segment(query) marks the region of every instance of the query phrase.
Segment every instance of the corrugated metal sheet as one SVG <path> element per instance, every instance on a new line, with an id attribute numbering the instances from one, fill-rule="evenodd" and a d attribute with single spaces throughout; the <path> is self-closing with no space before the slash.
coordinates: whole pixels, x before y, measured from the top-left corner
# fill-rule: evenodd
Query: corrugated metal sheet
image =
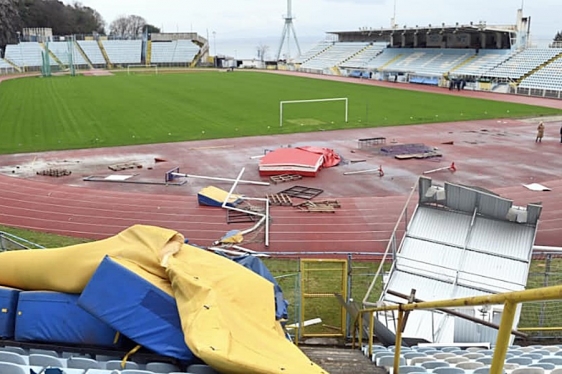
<path id="1" fill-rule="evenodd" d="M 511 200 L 506 199 L 496 196 L 479 192 L 478 210 L 480 214 L 488 216 L 499 219 L 505 219 L 509 210 L 513 205 Z"/>
<path id="2" fill-rule="evenodd" d="M 529 204 L 527 207 L 528 214 L 527 218 L 527 222 L 530 224 L 536 225 L 539 219 L 540 215 L 542 211 L 542 206 L 533 204 Z"/>
<path id="3" fill-rule="evenodd" d="M 446 199 L 446 205 L 452 209 L 459 210 L 465 212 L 472 213 L 477 204 L 478 192 L 474 190 L 464 187 L 445 183 Z"/>
<path id="4" fill-rule="evenodd" d="M 458 273 L 459 281 L 471 287 L 488 290 L 492 293 L 504 292 L 522 289 L 526 282 L 528 263 L 504 258 L 493 255 L 444 245 L 439 245 L 414 238 L 406 238 L 396 263 L 398 268 L 407 271 L 429 277 L 446 281 L 455 279 Z"/>
<path id="5" fill-rule="evenodd" d="M 459 246 L 464 246 L 472 216 L 429 207 L 420 206 L 417 211 L 409 226 L 408 235 L 416 237 Z"/>
<path id="6" fill-rule="evenodd" d="M 480 217 L 476 221 L 467 247 L 507 257 L 516 258 L 526 262 L 529 259 L 533 244 L 535 227 L 504 221 L 493 220 Z"/>

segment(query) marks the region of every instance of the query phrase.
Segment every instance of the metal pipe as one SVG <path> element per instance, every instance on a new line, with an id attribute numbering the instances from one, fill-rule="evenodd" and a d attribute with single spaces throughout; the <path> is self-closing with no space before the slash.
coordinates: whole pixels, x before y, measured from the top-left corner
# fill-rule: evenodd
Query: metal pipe
<path id="1" fill-rule="evenodd" d="M 214 177 L 195 175 L 178 173 L 171 173 L 172 176 L 179 177 L 191 178 L 200 179 L 205 179 L 218 181 L 233 182 L 248 184 L 260 185 L 264 186 L 268 186 L 271 184 L 268 182 L 254 181 L 242 180 L 232 179 L 228 178 Z"/>
<path id="2" fill-rule="evenodd" d="M 489 374 L 502 374 L 507 352 L 509 346 L 511 331 L 514 321 L 517 308 L 517 302 L 513 300 L 505 302 L 502 314 L 502 317 L 493 356 Z"/>
<path id="3" fill-rule="evenodd" d="M 452 315 L 456 317 L 462 318 L 470 321 L 476 323 L 492 328 L 499 330 L 500 326 L 496 324 L 483 320 L 452 310 L 443 308 L 437 308 L 438 311 Z M 407 300 L 409 296 L 392 290 L 387 290 L 387 293 L 390 295 L 396 296 Z M 529 336 L 519 331 L 513 330 L 511 333 L 514 335 L 525 338 Z M 411 301 L 416 302 L 423 302 L 423 300 L 415 298 Z"/>
<path id="4" fill-rule="evenodd" d="M 401 356 L 400 355 L 402 340 L 402 334 L 404 319 L 405 312 L 399 308 L 398 315 L 398 326 L 396 330 L 395 341 L 395 347 L 393 367 L 393 373 L 399 374 L 400 360 Z"/>
<path id="5" fill-rule="evenodd" d="M 356 171 L 344 172 L 343 175 L 349 175 L 365 173 L 377 171 L 381 170 L 379 169 L 381 168 L 378 168 L 374 169 L 369 169 L 358 171 Z"/>

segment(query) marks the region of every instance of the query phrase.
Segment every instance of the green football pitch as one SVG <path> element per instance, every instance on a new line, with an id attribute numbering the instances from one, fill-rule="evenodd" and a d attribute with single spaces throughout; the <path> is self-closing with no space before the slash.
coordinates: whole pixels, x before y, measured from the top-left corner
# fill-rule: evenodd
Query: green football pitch
<path id="1" fill-rule="evenodd" d="M 47 78 L 32 77 L 6 81 L 0 85 L 0 154 L 154 143 L 286 133 L 320 131 L 348 128 L 388 126 L 491 118 L 522 117 L 558 114 L 562 113 L 554 109 L 484 100 L 463 98 L 452 95 L 426 93 L 255 72 L 204 72 L 180 74 L 120 74 L 100 77 L 66 76 Z M 284 105 L 283 124 L 280 126 L 280 101 L 320 99 L 325 98 L 348 98 L 349 112 L 348 123 L 344 121 L 345 105 L 341 101 Z"/>

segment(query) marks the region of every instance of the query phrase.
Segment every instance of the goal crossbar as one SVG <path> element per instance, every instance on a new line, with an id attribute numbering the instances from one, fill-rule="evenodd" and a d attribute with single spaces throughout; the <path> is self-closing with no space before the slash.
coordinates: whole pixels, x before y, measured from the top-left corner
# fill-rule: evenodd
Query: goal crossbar
<path id="1" fill-rule="evenodd" d="M 314 99 L 300 100 L 280 101 L 280 121 L 279 125 L 282 126 L 283 120 L 283 109 L 285 104 L 309 103 L 320 102 L 322 102 L 344 101 L 345 105 L 345 121 L 347 124 L 348 120 L 348 98 L 327 98 L 323 99 Z"/>
<path id="2" fill-rule="evenodd" d="M 156 64 L 142 65 L 144 64 L 135 64 L 131 65 L 127 65 L 127 72 L 129 76 L 131 72 L 131 68 L 136 69 L 142 70 L 143 69 L 150 69 L 154 68 L 155 69 L 155 73 L 158 74 L 158 65 Z"/>

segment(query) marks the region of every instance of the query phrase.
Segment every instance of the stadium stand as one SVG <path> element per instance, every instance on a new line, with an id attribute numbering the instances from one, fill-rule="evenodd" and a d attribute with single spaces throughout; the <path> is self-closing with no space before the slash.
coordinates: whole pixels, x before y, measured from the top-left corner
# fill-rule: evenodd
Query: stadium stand
<path id="1" fill-rule="evenodd" d="M 18 66 L 23 67 L 40 67 L 42 64 L 42 49 L 40 44 L 36 42 L 21 42 L 20 44 L 14 45 L 7 45 L 6 48 L 5 57 L 11 61 Z"/>
<path id="2" fill-rule="evenodd" d="M 363 68 L 372 60 L 382 53 L 386 47 L 388 43 L 382 43 L 373 43 L 365 49 L 350 59 L 340 64 L 340 67 L 345 68 Z"/>
<path id="3" fill-rule="evenodd" d="M 460 64 L 471 56 L 471 53 L 464 49 L 402 49 L 403 58 L 397 60 L 386 66 L 386 69 L 401 72 L 413 72 L 419 74 L 436 75 L 440 76 L 450 71 L 456 66 Z"/>
<path id="4" fill-rule="evenodd" d="M 78 44 L 87 57 L 93 65 L 98 67 L 102 65 L 105 66 L 106 62 L 102 54 L 97 42 L 92 40 L 87 40 L 83 41 L 77 41 Z"/>
<path id="5" fill-rule="evenodd" d="M 3 59 L 0 58 L 0 74 L 1 74 L 3 70 L 9 70 L 13 69 L 13 66 L 7 62 Z"/>
<path id="6" fill-rule="evenodd" d="M 338 42 L 337 42 L 317 55 L 313 58 L 305 62 L 301 65 L 301 69 L 308 71 L 322 71 L 339 65 L 356 55 L 364 49 L 369 46 L 369 43 Z"/>
<path id="7" fill-rule="evenodd" d="M 475 76 L 481 76 L 491 69 L 499 65 L 507 59 L 510 58 L 513 52 L 507 49 L 505 50 L 480 50 L 478 54 L 474 54 L 472 58 L 471 58 L 457 68 L 452 70 L 456 75 Z"/>
<path id="8" fill-rule="evenodd" d="M 543 64 L 547 61 L 562 53 L 562 49 L 546 48 L 528 48 L 515 54 L 498 66 L 488 71 L 485 75 L 492 77 L 505 78 L 516 80 Z"/>
<path id="9" fill-rule="evenodd" d="M 177 41 L 161 42 L 152 42 L 151 55 L 151 63 L 160 64 L 160 63 L 181 64 L 189 63 L 192 61 L 199 51 L 200 47 L 188 40 L 175 40 Z"/>
<path id="10" fill-rule="evenodd" d="M 67 42 L 52 42 L 48 44 L 49 50 L 63 63 L 61 64 L 68 66 L 70 62 L 69 59 L 69 47 Z M 84 60 L 84 59 L 74 43 L 72 45 L 72 52 L 73 60 L 75 65 L 81 65 L 85 66 L 89 64 Z"/>
<path id="11" fill-rule="evenodd" d="M 325 41 L 321 41 L 315 46 L 306 52 L 302 54 L 295 59 L 295 63 L 297 64 L 301 64 L 306 62 L 313 58 L 317 55 L 321 53 L 331 46 L 334 42 Z"/>
<path id="12" fill-rule="evenodd" d="M 532 89 L 542 89 L 562 91 L 562 57 L 558 57 L 557 59 L 524 79 L 518 87 Z M 562 52 L 559 48 L 557 52 Z"/>
<path id="13" fill-rule="evenodd" d="M 111 63 L 116 64 L 141 64 L 142 40 L 103 40 L 102 43 Z"/>

